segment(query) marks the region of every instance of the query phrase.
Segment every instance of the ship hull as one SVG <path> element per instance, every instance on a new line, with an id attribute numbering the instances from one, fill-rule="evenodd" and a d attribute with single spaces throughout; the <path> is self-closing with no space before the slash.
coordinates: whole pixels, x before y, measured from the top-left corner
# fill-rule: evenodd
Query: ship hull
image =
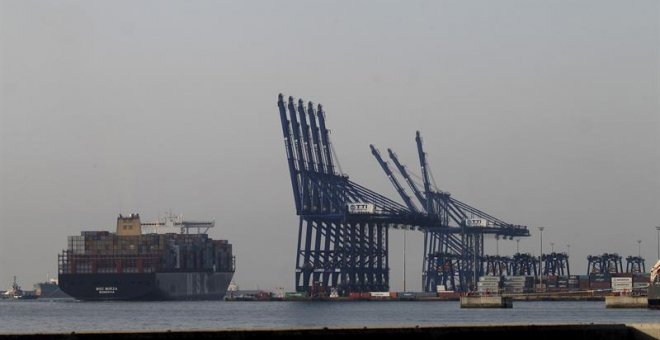
<path id="1" fill-rule="evenodd" d="M 648 294 L 647 298 L 648 302 L 648 308 L 655 309 L 660 309 L 660 283 L 654 283 L 649 286 L 648 290 Z"/>
<path id="2" fill-rule="evenodd" d="M 80 300 L 92 301 L 124 300 L 128 301 L 155 300 L 220 300 L 225 296 L 227 288 L 233 276 L 233 272 L 166 272 L 164 273 L 143 273 L 63 274 L 59 274 L 59 285 L 61 290 L 72 297 Z"/>

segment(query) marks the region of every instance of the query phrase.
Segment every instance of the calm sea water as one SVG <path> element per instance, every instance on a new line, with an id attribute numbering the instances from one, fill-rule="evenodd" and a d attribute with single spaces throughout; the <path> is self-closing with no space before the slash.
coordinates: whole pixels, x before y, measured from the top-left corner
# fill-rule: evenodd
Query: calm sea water
<path id="1" fill-rule="evenodd" d="M 494 324 L 511 323 L 534 324 L 563 323 L 647 323 L 660 322 L 660 311 L 643 309 L 606 309 L 603 302 L 523 302 L 515 301 L 512 309 L 460 309 L 458 301 L 400 302 L 231 302 L 226 301 L 184 302 L 84 302 L 38 301 L 0 301 L 0 333 L 62 332 L 81 331 L 142 330 L 204 330 L 320 327 L 403 326 L 421 326 L 467 324 Z"/>

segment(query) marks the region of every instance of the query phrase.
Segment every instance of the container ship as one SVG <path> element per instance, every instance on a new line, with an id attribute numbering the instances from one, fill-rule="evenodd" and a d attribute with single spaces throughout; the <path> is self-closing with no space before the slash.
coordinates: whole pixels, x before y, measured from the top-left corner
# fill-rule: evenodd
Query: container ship
<path id="1" fill-rule="evenodd" d="M 214 227 L 215 222 L 184 221 L 181 216 L 168 216 L 154 222 L 142 223 L 139 214 L 131 214 L 127 216 L 118 215 L 115 233 L 107 231 L 82 231 L 80 236 L 68 236 L 68 248 L 58 255 L 58 279 L 60 289 L 71 297 L 81 300 L 219 300 L 224 297 L 235 270 L 235 259 L 232 253 L 232 245 L 226 240 L 213 240 L 207 236 L 208 229 Z"/>

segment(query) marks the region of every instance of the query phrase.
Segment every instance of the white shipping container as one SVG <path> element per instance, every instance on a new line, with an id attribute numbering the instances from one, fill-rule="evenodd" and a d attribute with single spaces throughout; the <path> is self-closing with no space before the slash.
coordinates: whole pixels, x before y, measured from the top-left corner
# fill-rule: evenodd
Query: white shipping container
<path id="1" fill-rule="evenodd" d="M 499 284 L 500 281 L 498 280 L 481 280 L 477 283 L 488 283 Z"/>
<path id="2" fill-rule="evenodd" d="M 612 286 L 631 286 L 634 284 L 631 282 L 612 282 Z"/>
<path id="3" fill-rule="evenodd" d="M 388 292 L 370 292 L 370 296 L 373 297 L 390 297 L 390 293 Z"/>
<path id="4" fill-rule="evenodd" d="M 612 277 L 611 279 L 612 283 L 617 282 L 632 282 L 632 277 Z"/>
<path id="5" fill-rule="evenodd" d="M 479 281 L 484 282 L 498 282 L 500 281 L 500 277 L 498 276 L 481 276 L 479 279 Z"/>
<path id="6" fill-rule="evenodd" d="M 492 285 L 496 285 L 500 284 L 500 281 L 480 281 L 478 282 L 477 283 L 477 284 Z"/>
<path id="7" fill-rule="evenodd" d="M 478 291 L 481 292 L 497 292 L 500 290 L 497 288 L 478 288 Z"/>
<path id="8" fill-rule="evenodd" d="M 632 287 L 613 287 L 611 288 L 613 292 L 630 291 L 634 288 Z"/>
<path id="9" fill-rule="evenodd" d="M 635 288 L 648 288 L 650 284 L 648 283 L 640 282 L 638 283 L 634 283 L 633 286 Z"/>
<path id="10" fill-rule="evenodd" d="M 436 291 L 438 292 L 442 292 L 446 290 L 446 289 L 445 285 L 437 285 L 436 287 Z"/>

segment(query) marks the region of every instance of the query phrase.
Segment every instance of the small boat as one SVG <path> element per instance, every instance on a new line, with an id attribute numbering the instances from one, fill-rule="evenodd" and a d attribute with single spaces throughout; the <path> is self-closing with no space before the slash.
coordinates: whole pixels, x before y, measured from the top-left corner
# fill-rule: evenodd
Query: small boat
<path id="1" fill-rule="evenodd" d="M 2 294 L 3 299 L 13 299 L 17 300 L 28 299 L 36 299 L 38 296 L 35 294 L 29 294 L 22 290 L 18 284 L 17 283 L 16 276 L 14 276 L 12 285 L 10 289 Z"/>

